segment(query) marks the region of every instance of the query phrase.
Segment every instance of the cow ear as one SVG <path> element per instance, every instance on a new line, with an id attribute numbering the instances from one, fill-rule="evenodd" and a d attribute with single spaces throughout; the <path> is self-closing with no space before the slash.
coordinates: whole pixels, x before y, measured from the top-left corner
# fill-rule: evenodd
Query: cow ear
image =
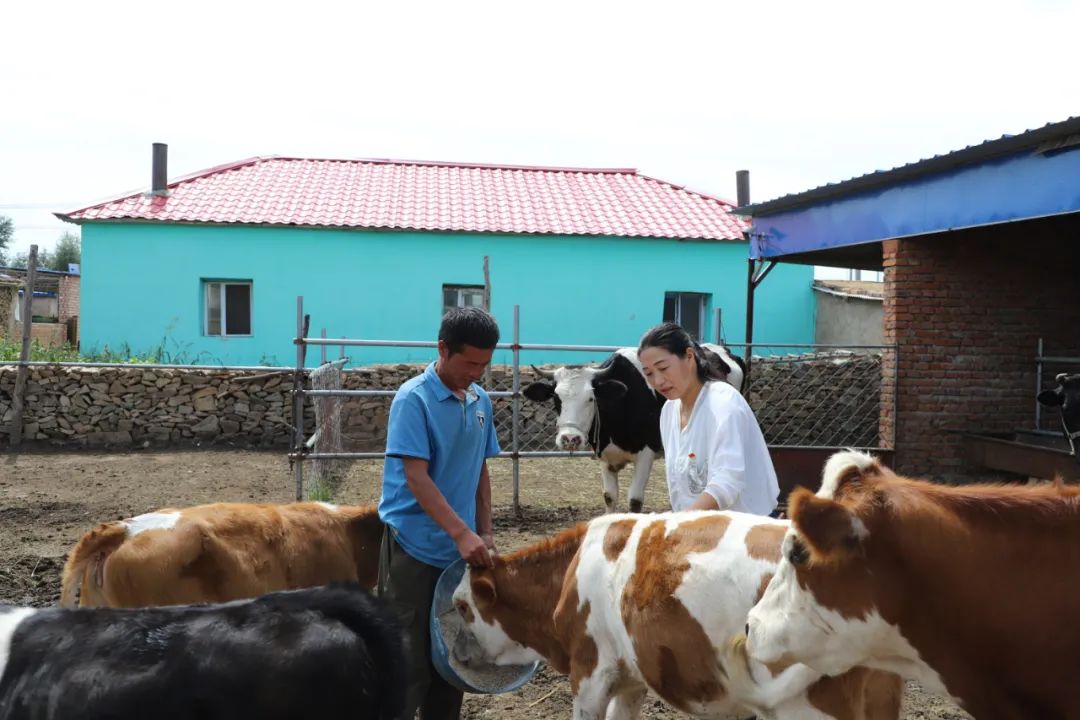
<path id="1" fill-rule="evenodd" d="M 1039 403 L 1051 407 L 1057 407 L 1063 404 L 1063 395 L 1060 390 L 1044 390 L 1038 394 L 1037 399 Z"/>
<path id="2" fill-rule="evenodd" d="M 486 574 L 484 575 L 474 575 L 472 582 L 472 591 L 474 599 L 478 606 L 489 607 L 495 603 L 497 596 L 496 587 L 493 578 Z"/>
<path id="3" fill-rule="evenodd" d="M 593 390 L 598 398 L 607 399 L 617 399 L 626 395 L 628 391 L 627 385 L 620 381 L 616 380 L 609 380 L 598 383 Z"/>
<path id="4" fill-rule="evenodd" d="M 554 394 L 555 386 L 549 383 L 543 382 L 534 382 L 524 388 L 522 394 L 529 399 L 538 402 L 542 402 L 551 398 Z"/>
<path id="5" fill-rule="evenodd" d="M 866 533 L 863 523 L 847 507 L 834 500 L 818 497 L 805 488 L 796 488 L 789 500 L 789 514 L 796 529 L 810 551 L 812 562 L 834 562 L 858 546 L 859 542 Z"/>

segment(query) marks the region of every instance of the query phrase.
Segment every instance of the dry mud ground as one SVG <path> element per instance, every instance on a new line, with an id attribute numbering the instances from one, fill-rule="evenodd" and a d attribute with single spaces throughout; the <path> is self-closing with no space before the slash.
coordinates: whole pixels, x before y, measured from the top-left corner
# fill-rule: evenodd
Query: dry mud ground
<path id="1" fill-rule="evenodd" d="M 289 501 L 295 492 L 287 460 L 281 452 L 193 450 L 174 452 L 90 453 L 61 452 L 0 455 L 0 601 L 41 606 L 54 604 L 59 598 L 59 575 L 67 550 L 96 522 L 121 518 L 167 506 L 182 506 L 218 501 Z M 492 466 L 497 541 L 501 550 L 512 550 L 603 511 L 598 468 L 592 460 L 577 458 L 526 459 L 521 466 L 522 515 L 516 518 L 511 510 L 511 462 L 497 459 Z M 466 697 L 465 718 L 519 718 L 526 720 L 569 717 L 571 704 L 567 680 L 547 670 L 514 694 Z M 352 466 L 337 499 L 347 503 L 375 501 L 379 493 L 381 463 L 361 460 Z M 903 716 L 906 720 L 959 720 L 969 717 L 950 703 L 908 685 Z M 647 493 L 646 510 L 668 510 L 662 464 L 657 464 Z M 683 717 L 650 695 L 643 716 L 652 720 Z"/>

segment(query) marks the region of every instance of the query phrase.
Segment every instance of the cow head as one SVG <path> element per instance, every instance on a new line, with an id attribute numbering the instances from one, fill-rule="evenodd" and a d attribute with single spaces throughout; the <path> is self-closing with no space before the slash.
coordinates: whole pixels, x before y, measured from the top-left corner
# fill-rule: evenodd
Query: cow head
<path id="1" fill-rule="evenodd" d="M 1069 444 L 1072 453 L 1080 463 L 1080 456 L 1076 452 L 1076 441 L 1080 436 L 1080 374 L 1067 374 L 1063 373 L 1056 376 L 1057 387 L 1051 390 L 1045 390 L 1039 393 L 1037 397 L 1039 403 L 1059 410 L 1064 433 Z"/>
<path id="2" fill-rule="evenodd" d="M 513 639 L 496 616 L 499 603 L 497 575 L 489 570 L 468 568 L 453 594 L 453 604 L 462 619 L 463 629 L 459 634 L 451 651 L 462 665 L 479 664 L 514 665 L 530 663 L 544 659 L 537 651 Z"/>
<path id="3" fill-rule="evenodd" d="M 616 377 L 625 363 L 631 363 L 623 355 L 615 354 L 612 359 L 599 368 L 589 367 L 561 367 L 553 372 L 538 371 L 548 380 L 532 383 L 523 390 L 523 395 L 530 400 L 541 402 L 552 398 L 559 416 L 557 423 L 556 446 L 559 450 L 573 451 L 582 449 L 589 441 L 591 429 L 599 411 L 602 415 L 611 410 L 618 411 L 618 402 L 627 394 L 628 386 Z"/>
<path id="4" fill-rule="evenodd" d="M 876 557 L 873 545 L 875 529 L 888 520 L 886 505 L 879 493 L 879 484 L 889 472 L 868 454 L 845 452 L 834 455 L 825 466 L 822 485 L 817 495 L 801 487 L 792 494 L 789 504 L 792 526 L 783 540 L 781 562 L 761 599 L 749 614 L 747 629 L 747 650 L 751 658 L 762 663 L 801 662 L 827 675 L 838 675 L 872 658 L 886 657 L 898 661 L 914 653 L 895 626 L 886 622 L 881 615 L 895 616 L 889 599 L 897 593 L 882 592 L 883 574 L 870 571 L 870 558 Z"/>

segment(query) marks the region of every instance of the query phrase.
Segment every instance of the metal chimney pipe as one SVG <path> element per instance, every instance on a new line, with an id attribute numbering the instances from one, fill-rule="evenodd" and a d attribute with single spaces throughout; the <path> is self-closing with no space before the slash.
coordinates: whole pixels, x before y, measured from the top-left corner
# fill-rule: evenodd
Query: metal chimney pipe
<path id="1" fill-rule="evenodd" d="M 750 195 L 749 170 L 739 170 L 736 172 L 737 194 L 737 206 L 742 207 L 750 204 Z"/>
<path id="2" fill-rule="evenodd" d="M 161 143 L 153 143 L 152 172 L 152 179 L 151 194 L 156 195 L 163 195 L 167 194 L 167 144 Z"/>

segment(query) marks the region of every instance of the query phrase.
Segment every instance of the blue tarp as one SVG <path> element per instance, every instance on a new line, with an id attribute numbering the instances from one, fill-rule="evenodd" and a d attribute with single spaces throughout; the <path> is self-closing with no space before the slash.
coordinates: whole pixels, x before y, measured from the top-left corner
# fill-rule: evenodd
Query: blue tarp
<path id="1" fill-rule="evenodd" d="M 842 194 L 771 215 L 754 216 L 749 255 L 753 258 L 779 258 L 783 256 L 1006 222 L 1080 212 L 1080 147 L 1075 146 L 1048 154 L 1027 151 L 934 174 L 904 180 L 849 195 Z"/>

